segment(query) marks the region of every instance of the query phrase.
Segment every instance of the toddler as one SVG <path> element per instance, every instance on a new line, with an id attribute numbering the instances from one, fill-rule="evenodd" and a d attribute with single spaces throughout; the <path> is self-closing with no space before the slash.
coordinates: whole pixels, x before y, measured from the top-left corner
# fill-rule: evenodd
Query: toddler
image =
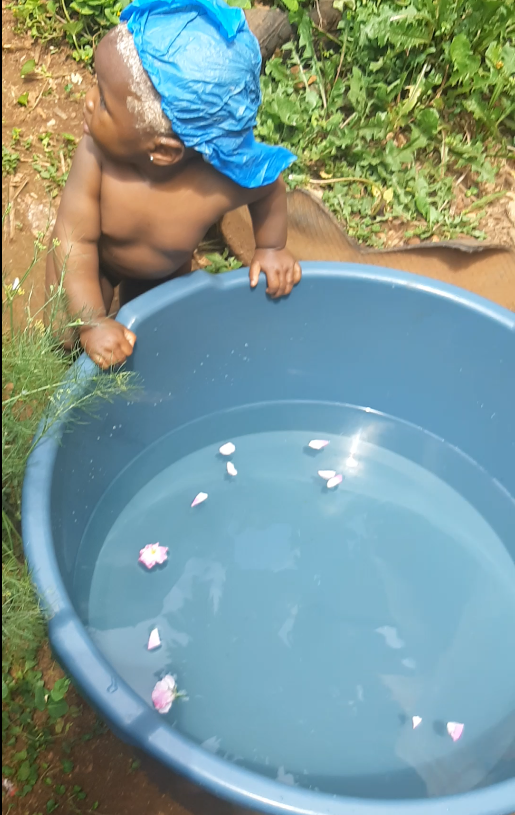
<path id="1" fill-rule="evenodd" d="M 53 235 L 54 247 L 47 258 L 47 286 L 58 284 L 62 274 L 70 314 L 81 317 L 80 342 L 91 359 L 103 369 L 124 361 L 132 352 L 137 337 L 109 315 L 115 286 L 119 286 L 121 304 L 157 285 L 191 270 L 192 253 L 209 228 L 230 210 L 248 204 L 257 247 L 250 268 L 250 285 L 255 288 L 261 271 L 267 276 L 267 293 L 274 298 L 289 294 L 301 275 L 300 267 L 287 249 L 286 189 L 280 174 L 295 158 L 288 150 L 255 142 L 252 130 L 260 101 L 259 76 L 261 61 L 258 43 L 248 28 L 242 10 L 228 7 L 222 0 L 136 0 L 122 12 L 120 24 L 101 40 L 95 55 L 97 85 L 86 94 L 84 136 L 77 149 L 63 195 Z"/>

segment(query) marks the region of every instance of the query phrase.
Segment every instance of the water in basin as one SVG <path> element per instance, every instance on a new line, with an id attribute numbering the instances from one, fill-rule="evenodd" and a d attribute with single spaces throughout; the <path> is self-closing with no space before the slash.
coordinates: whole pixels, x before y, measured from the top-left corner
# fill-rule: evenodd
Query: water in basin
<path id="1" fill-rule="evenodd" d="M 515 563 L 508 553 L 507 530 L 515 530 L 515 502 L 485 471 L 454 448 L 420 429 L 374 412 L 341 405 L 295 403 L 253 406 L 208 417 L 173 432 L 145 452 L 116 479 L 96 509 L 82 541 L 75 573 L 76 602 L 94 641 L 122 677 L 149 704 L 154 683 L 166 673 L 174 674 L 189 700 L 177 700 L 165 720 L 183 734 L 225 758 L 283 782 L 331 793 L 373 798 L 415 798 L 464 792 L 515 775 Z M 140 548 L 156 541 L 170 548 L 166 566 L 149 571 L 137 563 Z M 235 444 L 236 477 L 229 477 L 217 447 L 230 440 Z M 344 475 L 342 483 L 332 491 L 316 473 L 329 468 Z M 149 653 L 146 648 L 150 630 L 158 627 L 163 647 Z M 465 724 L 461 738 L 455 743 L 446 731 L 448 721 Z M 314 437 L 331 443 L 318 453 L 305 446 Z M 191 509 L 192 499 L 202 490 L 210 495 L 204 503 Z M 414 730 L 413 716 L 422 720 Z"/>

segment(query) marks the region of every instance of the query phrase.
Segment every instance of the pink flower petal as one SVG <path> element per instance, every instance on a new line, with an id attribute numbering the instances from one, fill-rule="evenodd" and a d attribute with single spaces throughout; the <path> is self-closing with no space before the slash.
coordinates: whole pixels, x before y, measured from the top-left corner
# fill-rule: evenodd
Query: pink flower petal
<path id="1" fill-rule="evenodd" d="M 328 480 L 326 485 L 328 489 L 332 489 L 339 485 L 342 481 L 344 477 L 340 474 L 338 474 Z"/>
<path id="2" fill-rule="evenodd" d="M 144 565 L 149 569 L 153 568 L 157 564 L 162 564 L 167 560 L 168 554 L 168 547 L 163 547 L 158 543 L 146 545 L 143 549 L 140 550 L 138 561 Z"/>
<path id="3" fill-rule="evenodd" d="M 226 469 L 227 467 L 227 472 L 230 476 L 234 476 L 233 477 L 237 475 L 237 470 L 233 463 L 231 462 L 227 462 Z"/>
<path id="4" fill-rule="evenodd" d="M 161 641 L 158 629 L 154 628 L 151 632 L 149 638 L 147 646 L 148 650 L 153 650 L 161 646 Z"/>
<path id="5" fill-rule="evenodd" d="M 332 470 L 318 470 L 318 475 L 323 479 L 327 481 L 335 477 L 336 475 L 336 471 Z"/>
<path id="6" fill-rule="evenodd" d="M 324 448 L 329 444 L 329 440 L 320 440 L 314 439 L 316 440 L 312 440 L 308 443 L 309 448 L 316 450 L 320 450 Z"/>
<path id="7" fill-rule="evenodd" d="M 460 723 L 452 722 L 447 722 L 447 732 L 454 742 L 458 741 L 461 737 L 463 733 L 464 729 L 464 724 Z"/>
<path id="8" fill-rule="evenodd" d="M 230 442 L 223 445 L 219 448 L 219 453 L 224 456 L 228 456 L 232 455 L 235 451 L 235 445 Z"/>
<path id="9" fill-rule="evenodd" d="M 166 675 L 163 679 L 157 682 L 152 693 L 152 699 L 154 706 L 159 713 L 164 714 L 168 713 L 177 695 L 176 683 L 174 677 L 170 675 Z"/>
<path id="10" fill-rule="evenodd" d="M 413 716 L 412 719 L 412 725 L 413 729 L 416 729 L 422 722 L 422 718 L 418 716 Z"/>
<path id="11" fill-rule="evenodd" d="M 204 502 L 208 498 L 208 494 L 203 492 L 200 492 L 194 499 L 190 507 L 194 507 Z"/>

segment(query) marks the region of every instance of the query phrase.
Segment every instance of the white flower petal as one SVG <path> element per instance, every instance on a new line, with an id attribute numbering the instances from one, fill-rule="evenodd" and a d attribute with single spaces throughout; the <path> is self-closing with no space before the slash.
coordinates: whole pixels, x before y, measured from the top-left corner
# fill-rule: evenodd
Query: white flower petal
<path id="1" fill-rule="evenodd" d="M 413 716 L 412 719 L 412 725 L 413 729 L 416 729 L 422 722 L 422 718 L 418 716 Z"/>
<path id="2" fill-rule="evenodd" d="M 17 277 L 16 277 L 12 284 L 12 290 L 14 291 L 18 289 L 20 285 L 20 279 Z"/>
<path id="3" fill-rule="evenodd" d="M 219 448 L 219 453 L 224 456 L 228 456 L 232 455 L 235 451 L 235 445 L 230 442 L 223 445 Z"/>
<path id="4" fill-rule="evenodd" d="M 173 692 L 176 690 L 176 682 L 175 677 L 169 674 L 166 674 L 162 681 L 166 684 L 169 690 Z"/>
<path id="5" fill-rule="evenodd" d="M 321 450 L 329 444 L 329 440 L 322 440 L 314 439 L 316 440 L 311 440 L 308 445 L 311 449 L 317 450 Z"/>
<path id="6" fill-rule="evenodd" d="M 335 477 L 336 475 L 336 471 L 332 470 L 318 470 L 318 475 L 323 479 L 327 481 Z"/>
<path id="7" fill-rule="evenodd" d="M 208 494 L 200 491 L 194 499 L 190 507 L 194 507 L 204 502 L 208 498 Z"/>
<path id="8" fill-rule="evenodd" d="M 149 651 L 157 648 L 161 645 L 161 641 L 158 629 L 154 628 L 151 632 L 149 638 L 147 647 Z"/>
<path id="9" fill-rule="evenodd" d="M 463 723 L 451 722 L 447 722 L 447 731 L 452 740 L 456 742 L 460 739 L 463 733 L 464 727 Z"/>
<path id="10" fill-rule="evenodd" d="M 332 489 L 339 485 L 342 481 L 344 477 L 340 474 L 338 474 L 328 480 L 327 483 L 327 487 L 328 489 Z"/>
<path id="11" fill-rule="evenodd" d="M 233 476 L 233 477 L 237 475 L 237 470 L 233 463 L 228 461 L 226 467 L 228 475 Z"/>

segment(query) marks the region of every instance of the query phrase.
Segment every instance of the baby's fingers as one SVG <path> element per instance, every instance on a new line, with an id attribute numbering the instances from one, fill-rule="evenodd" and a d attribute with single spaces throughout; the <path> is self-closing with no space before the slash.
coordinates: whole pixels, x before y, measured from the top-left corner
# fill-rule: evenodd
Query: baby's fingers
<path id="1" fill-rule="evenodd" d="M 251 288 L 255 288 L 258 284 L 261 268 L 259 261 L 252 261 L 249 271 L 249 276 Z"/>
<path id="2" fill-rule="evenodd" d="M 281 288 L 281 281 L 279 273 L 275 270 L 266 272 L 267 282 L 267 287 L 266 292 L 270 297 L 275 298 L 280 296 Z"/>
<path id="3" fill-rule="evenodd" d="M 282 295 L 289 295 L 293 289 L 294 283 L 294 267 L 292 266 L 285 271 L 282 276 L 284 281 L 282 288 Z"/>
<path id="4" fill-rule="evenodd" d="M 124 337 L 126 341 L 130 346 L 131 350 L 132 350 L 136 342 L 136 336 L 133 332 L 128 329 L 124 328 Z"/>

